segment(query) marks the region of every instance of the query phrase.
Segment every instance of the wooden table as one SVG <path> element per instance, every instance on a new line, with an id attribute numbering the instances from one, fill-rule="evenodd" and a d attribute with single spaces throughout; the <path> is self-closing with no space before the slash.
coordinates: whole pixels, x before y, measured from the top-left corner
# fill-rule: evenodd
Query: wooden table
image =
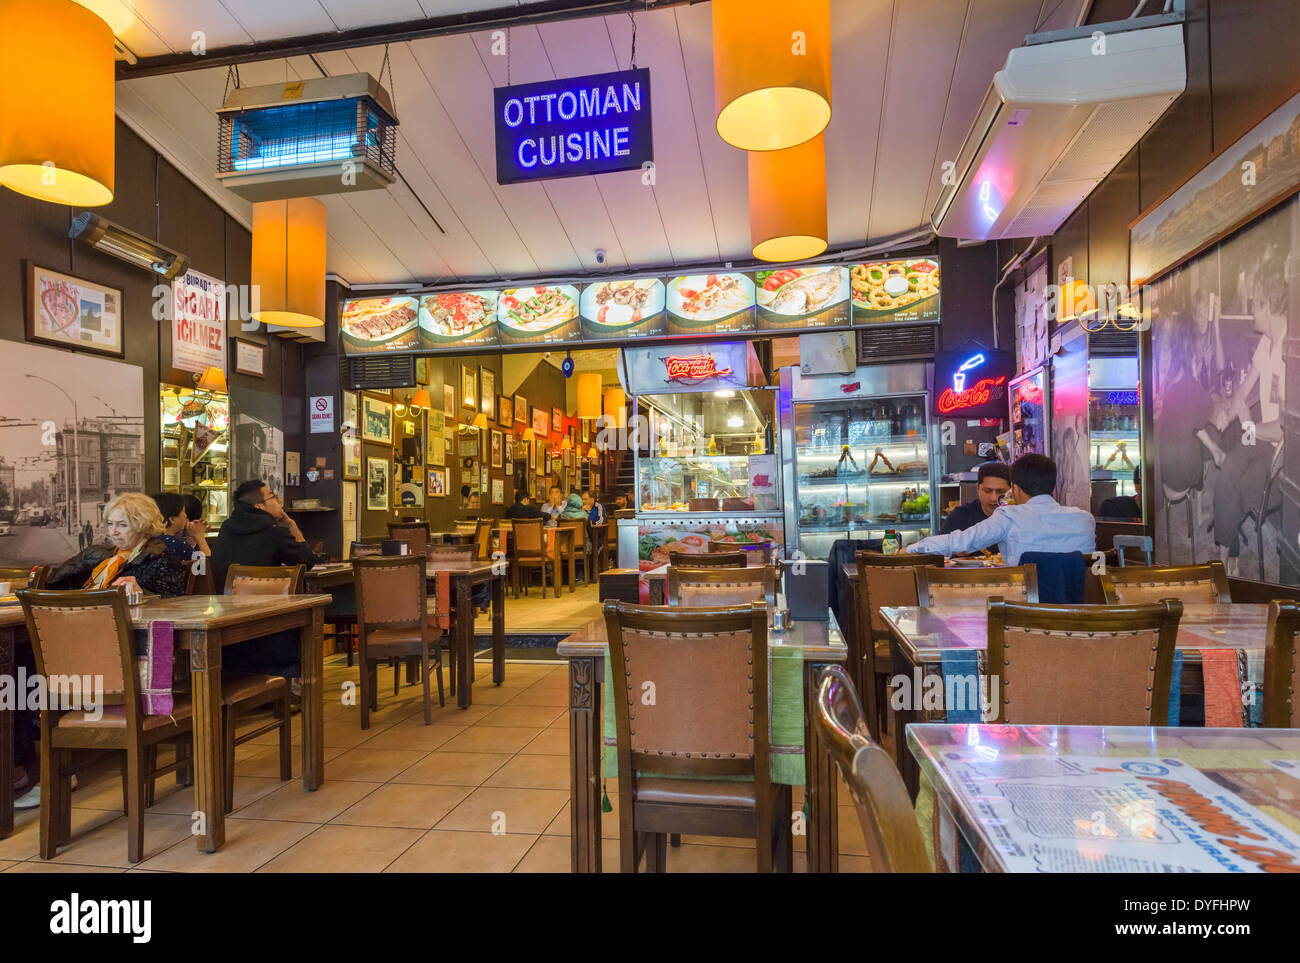
<path id="1" fill-rule="evenodd" d="M 299 629 L 301 643 L 302 687 L 302 781 L 305 789 L 312 792 L 324 782 L 322 625 L 324 608 L 331 600 L 329 595 L 261 596 L 182 596 L 148 601 L 129 610 L 133 631 L 147 631 L 153 622 L 173 622 L 177 645 L 190 653 L 194 754 L 194 789 L 196 809 L 205 815 L 203 833 L 196 835 L 196 846 L 203 852 L 215 852 L 225 842 L 224 779 L 221 722 L 221 651 L 225 646 L 282 631 Z M 0 834 L 12 832 L 12 712 L 0 711 L 0 812 Z M 9 644 L 0 636 L 0 674 L 14 673 L 13 633 L 23 617 L 21 608 L 0 609 L 0 630 L 8 628 Z"/>
<path id="2" fill-rule="evenodd" d="M 912 678 L 914 671 L 941 663 L 944 650 L 985 650 L 987 646 L 987 613 L 982 604 L 967 606 L 914 607 L 882 607 L 879 612 L 891 633 L 891 655 L 894 674 Z M 1189 604 L 1184 606 L 1175 646 L 1185 651 L 1185 663 L 1199 664 L 1199 649 L 1226 648 L 1261 651 L 1265 648 L 1268 606 L 1261 604 Z M 921 709 L 896 710 L 895 734 L 898 764 L 905 782 L 915 797 L 919 774 L 913 758 L 906 750 L 906 730 L 921 721 Z"/>
<path id="3" fill-rule="evenodd" d="M 1092 870 L 1105 872 L 1259 871 L 1270 862 L 1275 871 L 1300 868 L 1300 836 L 1277 817 L 1300 820 L 1300 730 L 917 724 L 907 729 L 907 742 L 935 796 L 932 830 L 937 868 L 950 871 L 1027 872 Z M 1200 843 L 1189 838 L 1189 830 L 1200 835 Z"/>
<path id="4" fill-rule="evenodd" d="M 569 721 L 570 725 L 571 796 L 571 866 L 574 873 L 598 873 L 602 872 L 601 797 L 603 748 L 603 683 L 607 646 L 606 625 L 602 616 L 560 642 L 556 652 L 569 659 L 570 679 Z M 815 717 L 815 701 L 821 673 L 831 665 L 845 662 L 846 648 L 837 626 L 831 621 L 795 621 L 789 631 L 789 645 L 803 648 L 804 670 L 804 744 L 806 776 L 808 872 L 836 872 L 838 867 L 838 844 L 835 764 L 821 745 L 820 730 Z"/>
<path id="5" fill-rule="evenodd" d="M 576 592 L 576 529 L 557 527 L 545 530 L 554 532 L 557 540 L 557 551 L 559 558 L 568 558 L 568 586 L 571 593 Z M 557 561 L 557 576 L 558 574 L 558 559 Z"/>
<path id="6" fill-rule="evenodd" d="M 470 560 L 439 560 L 437 572 L 429 571 L 426 578 L 432 587 L 441 571 L 451 574 L 452 597 L 451 614 L 452 651 L 456 664 L 454 668 L 459 685 L 456 694 L 459 708 L 466 709 L 472 705 L 472 687 L 474 676 L 474 612 L 472 598 L 475 586 L 491 583 L 493 655 L 493 684 L 503 684 L 505 663 L 504 604 L 505 568 L 488 561 Z"/>
<path id="7" fill-rule="evenodd" d="M 331 589 L 354 585 L 353 567 L 350 562 L 331 562 L 305 570 L 303 588 L 309 594 L 328 594 Z"/>

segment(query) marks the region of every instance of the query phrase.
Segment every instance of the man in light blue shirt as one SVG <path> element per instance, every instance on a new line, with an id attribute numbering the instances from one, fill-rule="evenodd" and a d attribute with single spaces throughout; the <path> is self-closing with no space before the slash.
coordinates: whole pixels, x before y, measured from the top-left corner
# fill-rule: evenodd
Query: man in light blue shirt
<path id="1" fill-rule="evenodd" d="M 948 556 L 982 549 L 998 544 L 1006 565 L 1016 566 L 1025 552 L 1090 553 L 1095 550 L 1095 522 L 1091 514 L 1083 510 L 1059 505 L 1052 495 L 1056 484 L 1057 470 L 1053 460 L 1045 455 L 1026 454 L 1011 465 L 1011 504 L 999 507 L 987 519 L 965 530 L 923 539 L 908 547 L 908 552 L 927 552 Z"/>

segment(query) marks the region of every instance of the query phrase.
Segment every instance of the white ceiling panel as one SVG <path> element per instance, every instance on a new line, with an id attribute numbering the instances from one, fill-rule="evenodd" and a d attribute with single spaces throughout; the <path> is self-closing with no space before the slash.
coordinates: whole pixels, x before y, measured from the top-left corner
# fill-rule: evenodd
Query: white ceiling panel
<path id="1" fill-rule="evenodd" d="M 316 0 L 218 0 L 257 43 L 289 36 L 323 33 L 339 29 L 323 6 Z"/>
<path id="2" fill-rule="evenodd" d="M 418 0 L 341 0 L 318 0 L 338 30 L 351 30 L 375 25 L 417 20 L 434 14 L 426 8 L 431 5 L 426 2 L 423 8 Z"/>

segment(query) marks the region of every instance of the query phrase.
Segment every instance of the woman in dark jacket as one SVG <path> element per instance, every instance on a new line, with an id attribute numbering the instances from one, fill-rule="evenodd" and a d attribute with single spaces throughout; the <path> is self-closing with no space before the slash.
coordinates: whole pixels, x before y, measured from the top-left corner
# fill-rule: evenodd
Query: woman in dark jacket
<path id="1" fill-rule="evenodd" d="M 47 579 L 46 587 L 53 590 L 97 589 L 121 586 L 166 597 L 184 594 L 186 582 L 184 564 L 160 537 L 164 527 L 162 516 L 153 500 L 143 493 L 132 492 L 119 495 L 107 505 L 104 516 L 110 543 L 106 545 L 92 545 L 56 567 Z"/>

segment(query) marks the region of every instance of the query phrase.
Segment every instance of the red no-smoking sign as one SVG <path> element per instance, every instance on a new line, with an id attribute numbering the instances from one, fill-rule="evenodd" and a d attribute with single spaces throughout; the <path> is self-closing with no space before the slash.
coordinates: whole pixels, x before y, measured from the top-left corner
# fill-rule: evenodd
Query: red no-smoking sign
<path id="1" fill-rule="evenodd" d="M 334 431 L 334 421 L 333 416 L 334 400 L 332 396 L 312 396 L 309 403 L 310 433 L 327 433 Z"/>

